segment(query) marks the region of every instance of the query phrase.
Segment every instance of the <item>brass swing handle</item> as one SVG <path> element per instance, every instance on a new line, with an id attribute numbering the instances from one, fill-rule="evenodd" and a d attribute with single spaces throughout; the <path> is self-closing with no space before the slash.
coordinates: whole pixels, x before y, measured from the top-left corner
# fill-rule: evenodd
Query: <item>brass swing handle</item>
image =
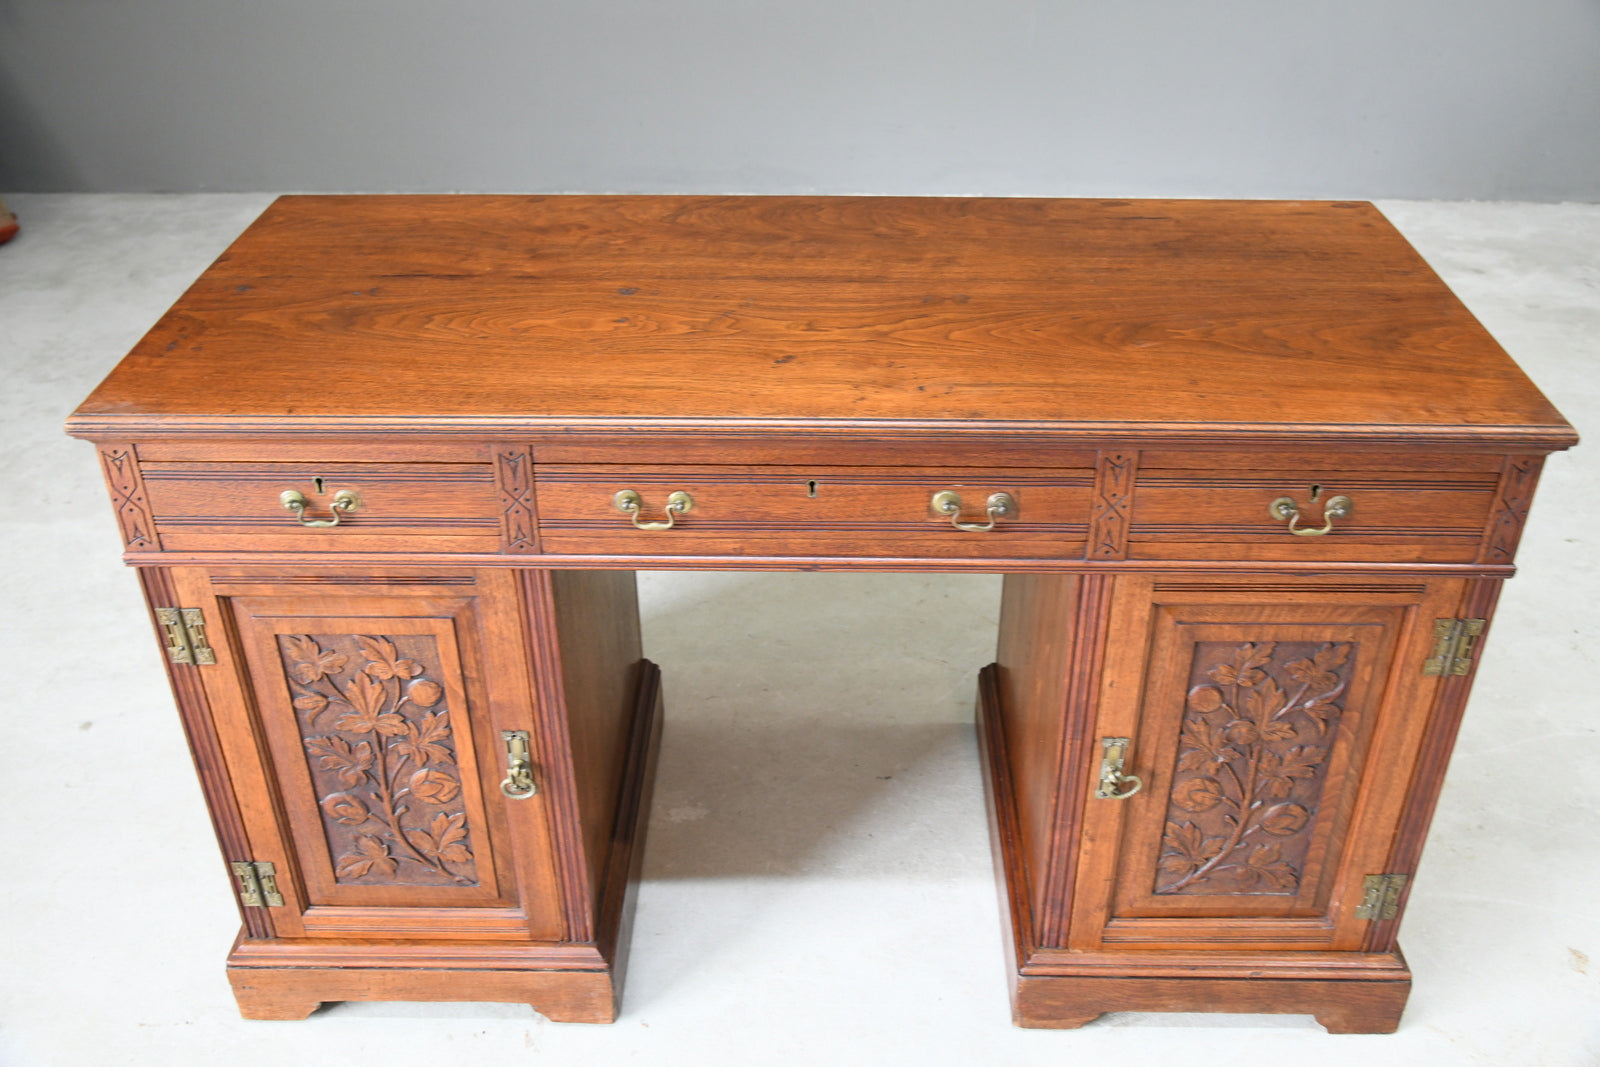
<path id="1" fill-rule="evenodd" d="M 1130 739 L 1124 737 L 1102 737 L 1102 758 L 1098 783 L 1095 796 L 1102 799 L 1126 799 L 1139 792 L 1143 784 L 1139 776 L 1125 773 L 1123 769 Z"/>
<path id="2" fill-rule="evenodd" d="M 1323 508 L 1324 524 L 1319 528 L 1299 528 L 1297 524 L 1301 513 L 1300 507 L 1292 497 L 1285 496 L 1275 499 L 1269 506 L 1269 513 L 1272 518 L 1288 523 L 1288 532 L 1298 536 L 1322 536 L 1332 531 L 1334 519 L 1347 517 L 1353 510 L 1353 501 L 1346 495 L 1337 495 L 1328 499 Z"/>
<path id="3" fill-rule="evenodd" d="M 308 500 L 302 492 L 290 489 L 280 495 L 280 503 L 286 509 L 294 513 L 299 523 L 306 527 L 334 527 L 339 525 L 344 514 L 357 510 L 359 506 L 359 499 L 354 491 L 348 490 L 341 490 L 335 493 L 329 507 L 332 519 L 307 519 L 305 513 L 310 505 Z"/>
<path id="4" fill-rule="evenodd" d="M 937 514 L 948 516 L 953 526 L 960 530 L 971 532 L 986 532 L 994 529 L 999 518 L 1013 516 L 1017 510 L 1017 502 L 1010 494 L 1002 492 L 993 494 L 986 501 L 987 523 L 964 522 L 959 519 L 963 501 L 957 492 L 946 490 L 934 494 L 931 501 L 932 510 Z"/>
<path id="5" fill-rule="evenodd" d="M 668 495 L 665 508 L 667 517 L 665 521 L 640 522 L 642 499 L 636 491 L 625 489 L 616 493 L 613 499 L 613 506 L 618 510 L 630 515 L 633 525 L 640 530 L 651 531 L 669 530 L 674 527 L 677 516 L 689 511 L 693 506 L 693 498 L 685 491 L 674 491 Z"/>
<path id="6" fill-rule="evenodd" d="M 530 752 L 530 734 L 526 731 L 501 731 L 507 754 L 507 776 L 500 784 L 501 792 L 510 799 L 527 799 L 537 794 L 538 790 L 533 773 Z"/>

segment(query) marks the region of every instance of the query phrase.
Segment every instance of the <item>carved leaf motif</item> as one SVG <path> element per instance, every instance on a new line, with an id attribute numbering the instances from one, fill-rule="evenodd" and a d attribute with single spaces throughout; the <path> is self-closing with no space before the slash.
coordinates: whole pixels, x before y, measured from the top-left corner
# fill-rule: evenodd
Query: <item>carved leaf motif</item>
<path id="1" fill-rule="evenodd" d="M 296 709 L 314 718 L 328 706 L 327 698 L 318 693 L 306 692 L 294 697 L 293 704 Z"/>
<path id="2" fill-rule="evenodd" d="M 449 815 L 440 812 L 430 822 L 427 830 L 418 829 L 408 831 L 407 836 L 424 855 L 453 863 L 462 863 L 471 859 L 471 854 L 465 846 L 465 813 Z"/>
<path id="3" fill-rule="evenodd" d="M 336 871 L 340 878 L 356 878 L 365 876 L 375 871 L 392 877 L 398 869 L 398 863 L 392 858 L 388 847 L 381 839 L 369 834 L 358 834 L 355 841 L 357 852 L 340 857 Z"/>
<path id="4" fill-rule="evenodd" d="M 454 799 L 460 793 L 460 785 L 454 776 L 436 769 L 424 769 L 414 772 L 409 780 L 408 787 L 412 795 L 431 804 L 442 805 Z"/>
<path id="5" fill-rule="evenodd" d="M 368 675 L 360 674 L 355 677 L 344 691 L 346 699 L 354 709 L 335 723 L 337 729 L 357 733 L 376 733 L 386 736 L 398 736 L 405 733 L 405 720 L 398 714 L 383 710 L 388 698 L 381 684 Z"/>
<path id="6" fill-rule="evenodd" d="M 375 755 L 372 745 L 365 741 L 359 742 L 353 747 L 344 739 L 336 735 L 327 737 L 313 737 L 305 740 L 306 747 L 313 753 L 319 755 L 321 766 L 335 772 L 341 784 L 347 787 L 355 787 L 365 779 L 369 770 L 373 766 Z"/>
<path id="7" fill-rule="evenodd" d="M 370 660 L 364 668 L 367 673 L 377 678 L 384 679 L 398 678 L 403 679 L 413 678 L 422 673 L 422 667 L 412 659 L 400 659 L 393 643 L 385 639 L 357 636 L 357 642 Z"/>
<path id="8" fill-rule="evenodd" d="M 1192 821 L 1180 823 L 1167 822 L 1164 843 L 1167 847 L 1158 864 L 1161 870 L 1180 874 L 1188 874 L 1221 852 L 1224 842 L 1222 837 L 1206 837 L 1201 829 Z"/>
<path id="9" fill-rule="evenodd" d="M 1308 851 L 1330 747 L 1296 743 L 1314 733 L 1320 737 L 1344 716 L 1343 701 L 1355 644 L 1263 641 L 1246 643 L 1198 642 L 1194 649 L 1154 889 L 1155 893 L 1296 893 Z"/>
<path id="10" fill-rule="evenodd" d="M 405 721 L 405 736 L 391 744 L 391 748 L 402 756 L 411 760 L 421 767 L 434 762 L 451 762 L 452 754 L 446 743 L 449 735 L 448 711 L 427 715 L 420 724 L 413 721 Z"/>
<path id="11" fill-rule="evenodd" d="M 284 639 L 289 646 L 292 658 L 290 669 L 291 676 L 298 682 L 308 685 L 327 675 L 340 673 L 349 658 L 336 652 L 322 650 L 315 641 L 308 636 L 290 636 Z"/>

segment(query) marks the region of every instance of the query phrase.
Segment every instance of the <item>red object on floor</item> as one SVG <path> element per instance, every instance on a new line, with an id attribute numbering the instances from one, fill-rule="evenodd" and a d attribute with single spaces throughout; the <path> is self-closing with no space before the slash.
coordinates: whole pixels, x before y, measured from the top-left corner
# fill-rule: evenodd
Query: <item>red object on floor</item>
<path id="1" fill-rule="evenodd" d="M 0 244 L 3 244 L 15 236 L 19 229 L 17 217 L 9 211 L 4 202 L 0 200 Z"/>

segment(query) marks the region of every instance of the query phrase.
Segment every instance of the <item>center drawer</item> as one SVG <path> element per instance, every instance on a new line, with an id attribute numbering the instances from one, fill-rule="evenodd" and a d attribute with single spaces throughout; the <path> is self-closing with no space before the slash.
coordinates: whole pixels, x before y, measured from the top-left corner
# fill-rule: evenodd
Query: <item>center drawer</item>
<path id="1" fill-rule="evenodd" d="M 587 464 L 539 466 L 536 476 L 541 546 L 546 554 L 922 558 L 1077 558 L 1084 551 L 1094 471 L 1086 468 L 1048 469 L 879 467 L 657 466 Z M 953 513 L 934 510 L 934 496 L 951 492 L 960 499 Z M 634 494 L 638 508 L 627 512 L 618 507 L 618 494 Z M 991 513 L 990 504 L 999 493 L 1011 498 L 1004 508 Z M 681 510 L 667 510 L 675 493 L 688 505 Z"/>

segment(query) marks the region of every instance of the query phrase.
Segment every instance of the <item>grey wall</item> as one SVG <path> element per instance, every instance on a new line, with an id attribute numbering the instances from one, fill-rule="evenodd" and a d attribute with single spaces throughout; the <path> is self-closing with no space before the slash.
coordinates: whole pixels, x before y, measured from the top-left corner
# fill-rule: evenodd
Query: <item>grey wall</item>
<path id="1" fill-rule="evenodd" d="M 0 0 L 0 190 L 412 190 L 1407 197 L 1600 200 L 1600 0 L 784 0 Z"/>

